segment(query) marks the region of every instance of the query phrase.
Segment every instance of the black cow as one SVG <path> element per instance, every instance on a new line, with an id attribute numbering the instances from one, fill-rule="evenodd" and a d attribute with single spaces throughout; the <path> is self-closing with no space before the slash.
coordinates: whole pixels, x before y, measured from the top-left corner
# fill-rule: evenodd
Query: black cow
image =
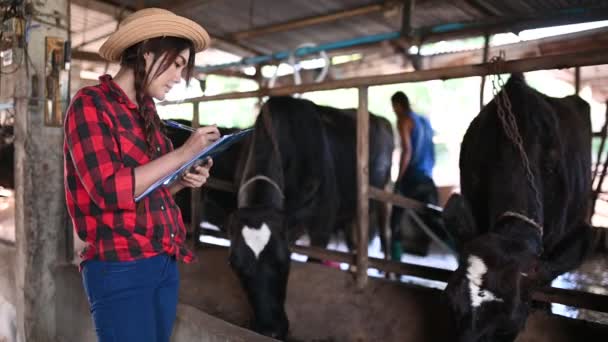
<path id="1" fill-rule="evenodd" d="M 512 75 L 499 96 L 503 100 L 505 94 L 512 106 L 512 113 L 522 139 L 521 145 L 529 162 L 532 178 L 526 173 L 522 155 L 514 143 L 506 135 L 496 98 L 484 108 L 471 124 L 464 137 L 460 157 L 460 171 L 462 195 L 450 198 L 444 211 L 445 224 L 458 236 L 460 260 L 459 267 L 450 280 L 445 293 L 455 321 L 459 341 L 513 341 L 524 326 L 530 307 L 531 293 L 538 287 L 548 285 L 556 276 L 579 265 L 590 247 L 591 235 L 588 217 L 590 205 L 591 147 L 590 109 L 588 104 L 577 96 L 554 98 L 543 95 L 526 85 L 522 74 Z M 502 107 L 509 118 L 509 110 L 503 101 Z"/>
<path id="2" fill-rule="evenodd" d="M 290 263 L 289 244 L 306 231 L 310 237 L 313 246 L 326 246 L 332 233 L 347 227 L 345 234 L 350 247 L 356 244 L 350 232 L 356 216 L 356 128 L 355 111 L 318 106 L 309 101 L 287 97 L 277 97 L 268 99 L 256 121 L 252 139 L 249 144 L 246 158 L 241 159 L 242 173 L 238 197 L 238 210 L 229 224 L 231 237 L 230 263 L 240 278 L 254 311 L 253 329 L 263 334 L 277 338 L 284 338 L 288 331 L 289 323 L 284 306 Z M 369 181 L 372 186 L 384 188 L 389 179 L 393 147 L 393 135 L 390 123 L 385 119 L 372 115 L 370 119 L 370 158 Z M 386 226 L 386 217 L 378 202 L 370 201 L 370 228 Z"/>

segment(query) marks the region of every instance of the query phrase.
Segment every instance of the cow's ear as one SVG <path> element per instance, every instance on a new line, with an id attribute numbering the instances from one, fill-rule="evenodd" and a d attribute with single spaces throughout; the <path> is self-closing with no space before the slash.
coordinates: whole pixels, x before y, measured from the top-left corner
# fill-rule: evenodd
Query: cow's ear
<path id="1" fill-rule="evenodd" d="M 477 228 L 471 211 L 464 197 L 458 194 L 454 194 L 449 199 L 443 211 L 443 217 L 446 227 L 455 237 L 459 246 L 461 246 L 465 243 L 473 238 L 477 235 Z"/>

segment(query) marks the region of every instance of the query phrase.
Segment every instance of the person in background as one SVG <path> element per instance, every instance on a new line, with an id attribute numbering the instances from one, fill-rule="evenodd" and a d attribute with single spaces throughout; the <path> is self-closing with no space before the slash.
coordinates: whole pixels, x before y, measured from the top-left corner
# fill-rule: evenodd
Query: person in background
<path id="1" fill-rule="evenodd" d="M 423 202 L 436 205 L 438 201 L 438 192 L 432 177 L 432 173 L 435 163 L 435 154 L 433 140 L 433 131 L 429 121 L 426 117 L 413 112 L 408 97 L 403 92 L 398 91 L 391 98 L 392 106 L 397 119 L 397 128 L 402 148 L 399 165 L 399 171 L 394 190 L 397 194 Z M 416 224 L 406 224 L 406 212 L 403 208 L 393 206 L 391 218 L 391 259 L 400 261 L 403 251 L 414 254 L 427 255 L 430 239 Z M 422 213 L 423 221 L 427 222 L 425 213 Z"/>
<path id="2" fill-rule="evenodd" d="M 98 85 L 83 88 L 74 96 L 67 111 L 64 126 L 64 180 L 67 208 L 78 237 L 87 244 L 81 254 L 82 277 L 98 339 L 102 342 L 169 342 L 176 316 L 179 282 L 177 261 L 192 262 L 195 255 L 185 247 L 186 231 L 179 208 L 175 203 L 173 195 L 185 187 L 196 188 L 206 183 L 212 160 L 186 173 L 177 183 L 158 188 L 139 201 L 134 200 L 158 180 L 172 173 L 221 136 L 216 126 L 210 126 L 197 129 L 182 146 L 175 149 L 164 133 L 153 99 L 161 100 L 183 78 L 188 82 L 193 71 L 195 54 L 208 47 L 210 40 L 206 31 L 197 23 L 162 9 L 148 8 L 130 14 L 100 48 L 99 53 L 106 61 L 120 63 L 120 68 L 115 76 L 102 75 Z"/>

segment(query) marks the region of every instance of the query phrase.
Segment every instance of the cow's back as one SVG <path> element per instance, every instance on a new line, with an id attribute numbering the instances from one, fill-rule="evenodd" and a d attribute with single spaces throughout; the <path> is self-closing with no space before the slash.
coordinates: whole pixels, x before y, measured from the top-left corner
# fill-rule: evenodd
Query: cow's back
<path id="1" fill-rule="evenodd" d="M 522 158 L 518 150 L 506 134 L 500 119 L 496 100 L 491 101 L 472 122 L 462 142 L 460 161 L 462 193 L 470 204 L 477 226 L 486 231 L 490 229 L 501 214 L 509 210 L 529 213 L 541 210 L 545 233 L 543 238 L 546 250 L 551 250 L 555 246 L 584 220 L 589 207 L 590 179 L 590 148 L 591 130 L 588 104 L 577 96 L 562 98 L 552 98 L 538 92 L 527 85 L 522 76 L 517 75 L 509 80 L 505 86 L 519 132 L 523 140 L 523 146 L 536 182 L 536 186 L 540 192 L 541 208 L 537 208 L 533 189 L 529 185 Z M 507 115 L 509 111 L 503 106 Z"/>
<path id="2" fill-rule="evenodd" d="M 356 111 L 351 109 L 346 110 L 317 105 L 309 101 L 287 97 L 272 97 L 266 104 L 270 115 L 273 128 L 278 136 L 278 141 L 284 165 L 286 192 L 286 198 L 300 197 L 307 192 L 307 183 L 320 184 L 313 205 L 300 206 L 300 199 L 287 206 L 297 211 L 296 216 L 305 224 L 321 212 L 335 211 L 336 221 L 332 228 L 346 227 L 356 216 L 357 187 L 356 182 Z M 391 161 L 394 145 L 391 125 L 387 120 L 372 114 L 370 118 L 370 185 L 382 188 L 387 184 L 390 176 Z M 308 227 L 323 230 L 323 234 L 334 230 L 327 227 Z"/>
<path id="3" fill-rule="evenodd" d="M 335 165 L 336 181 L 341 199 L 341 205 L 339 211 L 339 216 L 351 219 L 355 212 L 357 195 L 356 177 L 356 110 L 350 109 L 338 109 L 330 107 L 318 106 L 320 115 L 327 134 Z M 389 180 L 394 144 L 392 129 L 390 122 L 384 118 L 370 113 L 369 134 L 369 180 L 370 186 L 384 188 Z"/>

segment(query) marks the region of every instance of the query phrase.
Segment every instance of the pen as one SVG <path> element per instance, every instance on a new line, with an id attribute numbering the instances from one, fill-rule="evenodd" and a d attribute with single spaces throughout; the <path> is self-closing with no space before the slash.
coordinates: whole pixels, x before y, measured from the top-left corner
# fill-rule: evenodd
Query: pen
<path id="1" fill-rule="evenodd" d="M 191 127 L 172 120 L 163 120 L 166 125 L 171 127 L 180 129 L 192 132 L 193 132 L 197 131 L 195 129 Z"/>

